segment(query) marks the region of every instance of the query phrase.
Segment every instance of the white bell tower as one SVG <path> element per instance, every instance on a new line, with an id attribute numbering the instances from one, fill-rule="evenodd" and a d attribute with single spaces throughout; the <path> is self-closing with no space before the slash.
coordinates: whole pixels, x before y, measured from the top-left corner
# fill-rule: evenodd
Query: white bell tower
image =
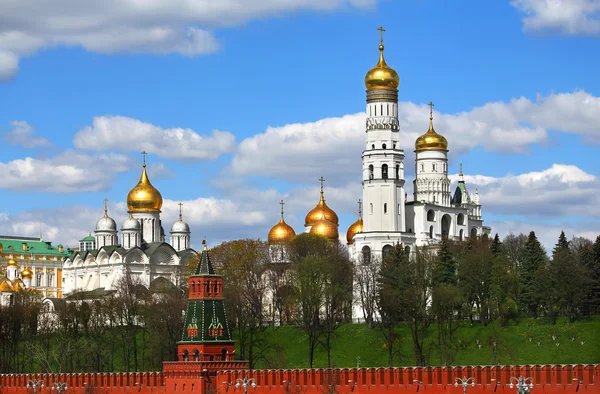
<path id="1" fill-rule="evenodd" d="M 378 64 L 365 76 L 365 83 L 367 88 L 366 125 L 366 145 L 362 155 L 363 169 L 362 179 L 364 208 L 363 210 L 364 232 L 400 232 L 405 231 L 405 216 L 404 205 L 405 201 L 404 184 L 404 153 L 400 146 L 398 111 L 398 90 L 399 78 L 397 73 L 385 63 L 383 55 L 384 47 L 382 43 L 382 34 L 384 30 L 380 26 L 380 56 Z"/>

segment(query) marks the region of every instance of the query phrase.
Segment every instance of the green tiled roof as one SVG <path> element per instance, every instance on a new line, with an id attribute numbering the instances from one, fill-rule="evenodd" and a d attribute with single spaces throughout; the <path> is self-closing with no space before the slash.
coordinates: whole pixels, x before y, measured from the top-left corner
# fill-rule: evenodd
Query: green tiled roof
<path id="1" fill-rule="evenodd" d="M 82 239 L 78 241 L 80 242 L 84 242 L 95 241 L 95 238 L 93 236 L 89 235 L 85 237 Z"/>
<path id="2" fill-rule="evenodd" d="M 73 255 L 73 250 L 65 248 L 61 253 L 57 247 L 53 246 L 51 242 L 40 240 L 38 238 L 24 237 L 2 236 L 0 234 L 0 243 L 2 246 L 3 253 L 12 253 L 16 255 L 25 254 L 44 255 L 65 257 Z M 25 242 L 27 250 L 22 249 Z"/>

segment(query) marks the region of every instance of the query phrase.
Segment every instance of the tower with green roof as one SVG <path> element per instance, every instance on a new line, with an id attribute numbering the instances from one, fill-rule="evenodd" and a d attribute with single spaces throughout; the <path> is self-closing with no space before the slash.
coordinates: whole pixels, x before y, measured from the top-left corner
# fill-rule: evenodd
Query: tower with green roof
<path id="1" fill-rule="evenodd" d="M 204 242 L 204 247 L 194 274 L 190 276 L 188 301 L 181 341 L 178 342 L 178 361 L 229 362 L 234 361 L 235 349 L 235 344 L 231 337 L 231 333 L 228 327 L 224 305 L 222 276 L 216 274 L 211 263 L 206 243 Z"/>

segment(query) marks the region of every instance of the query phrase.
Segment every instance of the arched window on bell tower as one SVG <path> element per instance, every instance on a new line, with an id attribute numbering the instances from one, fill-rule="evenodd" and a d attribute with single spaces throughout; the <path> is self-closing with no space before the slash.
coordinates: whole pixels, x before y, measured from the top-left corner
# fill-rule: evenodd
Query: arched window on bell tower
<path id="1" fill-rule="evenodd" d="M 382 167 L 382 179 L 388 179 L 388 166 L 387 164 L 383 164 Z"/>
<path id="2" fill-rule="evenodd" d="M 374 167 L 371 163 L 371 165 L 369 165 L 369 180 L 375 179 L 374 178 Z"/>

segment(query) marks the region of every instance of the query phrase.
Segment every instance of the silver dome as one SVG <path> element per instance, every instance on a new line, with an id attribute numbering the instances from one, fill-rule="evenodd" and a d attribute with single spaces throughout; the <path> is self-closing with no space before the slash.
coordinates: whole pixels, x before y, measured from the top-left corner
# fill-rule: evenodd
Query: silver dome
<path id="1" fill-rule="evenodd" d="M 115 221 L 111 218 L 107 216 L 105 216 L 98 220 L 98 221 L 96 225 L 96 231 L 103 231 L 116 232 L 117 230 L 117 226 Z"/>
<path id="2" fill-rule="evenodd" d="M 122 230 L 133 230 L 137 231 L 141 230 L 141 226 L 140 222 L 136 219 L 131 217 L 128 217 L 122 224 Z"/>
<path id="3" fill-rule="evenodd" d="M 171 229 L 171 233 L 188 233 L 190 232 L 190 228 L 188 224 L 182 221 L 178 221 L 173 224 L 173 225 Z"/>

